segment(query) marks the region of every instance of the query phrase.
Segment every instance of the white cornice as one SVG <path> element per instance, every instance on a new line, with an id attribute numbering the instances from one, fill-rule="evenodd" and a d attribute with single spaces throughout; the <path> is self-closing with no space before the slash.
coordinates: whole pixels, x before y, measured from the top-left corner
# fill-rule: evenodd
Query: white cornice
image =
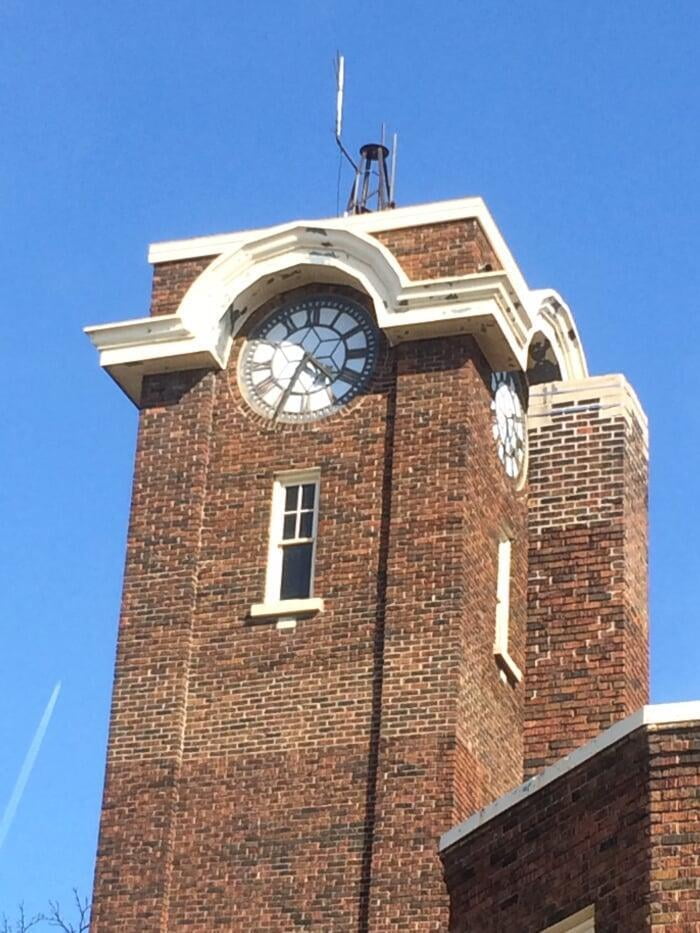
<path id="1" fill-rule="evenodd" d="M 481 197 L 462 198 L 407 206 L 384 211 L 349 216 L 303 219 L 262 228 L 255 228 L 227 233 L 168 241 L 155 242 L 149 246 L 148 259 L 151 264 L 215 255 L 234 249 L 244 242 L 256 239 L 263 235 L 274 235 L 296 226 L 321 227 L 328 229 L 344 229 L 360 232 L 371 233 L 474 217 L 479 218 L 482 213 L 489 213 Z"/>
<path id="2" fill-rule="evenodd" d="M 627 718 L 616 723 L 598 736 L 540 773 L 479 811 L 466 820 L 444 833 L 439 842 L 439 851 L 444 851 L 457 843 L 476 830 L 590 759 L 642 727 L 668 724 L 700 722 L 700 701 L 684 702 L 644 706 Z"/>
<path id="3" fill-rule="evenodd" d="M 225 365 L 221 353 L 221 341 L 205 339 L 185 327 L 177 314 L 171 314 L 108 324 L 85 327 L 85 331 L 100 354 L 100 365 L 108 371 L 133 402 L 140 404 L 143 376 L 152 373 L 202 368 L 221 368 Z"/>
<path id="4" fill-rule="evenodd" d="M 551 342 L 565 379 L 586 376 L 585 361 L 569 310 L 554 292 L 530 291 L 481 198 L 467 198 L 357 216 L 286 224 L 264 229 L 157 245 L 151 249 L 150 260 L 156 262 L 218 254 L 188 289 L 175 315 L 86 328 L 88 334 L 100 353 L 100 362 L 138 404 L 142 378 L 147 373 L 201 366 L 226 367 L 233 338 L 253 310 L 275 294 L 301 284 L 316 283 L 350 284 L 364 291 L 373 302 L 378 323 L 392 343 L 438 335 L 473 334 L 493 369 L 527 369 L 529 344 L 534 334 L 541 331 Z M 477 219 L 496 252 L 501 270 L 418 281 L 410 280 L 393 254 L 371 233 L 380 231 L 457 219 Z"/>

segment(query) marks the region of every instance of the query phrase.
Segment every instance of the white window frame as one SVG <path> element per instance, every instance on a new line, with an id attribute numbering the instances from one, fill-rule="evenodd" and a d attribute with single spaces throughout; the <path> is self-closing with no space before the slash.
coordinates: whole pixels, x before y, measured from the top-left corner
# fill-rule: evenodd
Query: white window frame
<path id="1" fill-rule="evenodd" d="M 268 546 L 264 602 L 253 605 L 250 609 L 252 618 L 278 617 L 278 628 L 293 628 L 297 616 L 312 614 L 323 610 L 323 600 L 314 596 L 314 582 L 320 495 L 320 468 L 286 471 L 274 477 L 268 536 Z M 297 599 L 280 599 L 284 547 L 301 543 L 308 543 L 310 539 L 312 546 L 309 597 Z M 312 529 L 311 538 L 283 539 L 286 491 L 289 486 L 313 484 L 315 488 Z"/>
<path id="2" fill-rule="evenodd" d="M 540 933 L 595 933 L 595 910 L 594 905 L 590 905 L 566 919 L 546 928 Z"/>
<path id="3" fill-rule="evenodd" d="M 512 560 L 513 538 L 503 531 L 498 538 L 497 561 L 496 612 L 495 622 L 494 655 L 504 681 L 508 680 L 512 683 L 519 683 L 522 679 L 522 672 L 509 654 L 510 606 L 510 600 L 512 569 Z"/>

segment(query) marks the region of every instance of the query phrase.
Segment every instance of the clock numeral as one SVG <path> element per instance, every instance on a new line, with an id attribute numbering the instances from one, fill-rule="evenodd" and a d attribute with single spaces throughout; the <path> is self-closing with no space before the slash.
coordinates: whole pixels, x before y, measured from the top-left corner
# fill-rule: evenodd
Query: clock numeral
<path id="1" fill-rule="evenodd" d="M 266 378 L 256 385 L 256 391 L 263 396 L 267 394 L 270 390 L 274 388 L 278 388 L 277 383 L 272 374 Z"/>
<path id="2" fill-rule="evenodd" d="M 280 324 L 285 328 L 287 337 L 295 331 L 295 326 L 292 320 L 290 312 L 284 312 L 278 319 Z"/>
<path id="3" fill-rule="evenodd" d="M 259 361 L 253 360 L 251 363 L 251 372 L 256 373 L 266 371 L 271 373 L 270 361 Z"/>
<path id="4" fill-rule="evenodd" d="M 335 378 L 346 382 L 353 386 L 357 385 L 361 378 L 361 374 L 349 368 L 343 368 Z"/>
<path id="5" fill-rule="evenodd" d="M 320 321 L 320 307 L 313 307 L 307 310 L 307 326 L 315 326 L 319 325 Z"/>
<path id="6" fill-rule="evenodd" d="M 355 327 L 348 331 L 342 334 L 344 340 L 346 340 L 354 336 L 359 333 L 364 332 L 364 328 L 360 325 L 356 325 Z"/>
<path id="7" fill-rule="evenodd" d="M 366 357 L 367 353 L 366 348 L 359 348 L 355 349 L 348 349 L 346 355 L 348 359 L 362 359 Z"/>

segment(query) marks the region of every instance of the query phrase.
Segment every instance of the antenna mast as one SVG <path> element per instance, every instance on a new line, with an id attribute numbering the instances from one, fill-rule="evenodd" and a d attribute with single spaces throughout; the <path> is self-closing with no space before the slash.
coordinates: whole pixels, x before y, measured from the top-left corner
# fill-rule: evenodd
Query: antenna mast
<path id="1" fill-rule="evenodd" d="M 353 168 L 354 178 L 346 208 L 345 215 L 351 215 L 395 207 L 394 192 L 396 165 L 397 133 L 393 137 L 393 149 L 390 174 L 387 165 L 389 150 L 384 144 L 385 129 L 382 124 L 381 143 L 367 143 L 360 148 L 360 161 L 359 166 L 350 156 L 341 139 L 342 131 L 345 72 L 345 58 L 338 53 L 336 59 L 336 106 L 335 139 L 340 151 Z"/>

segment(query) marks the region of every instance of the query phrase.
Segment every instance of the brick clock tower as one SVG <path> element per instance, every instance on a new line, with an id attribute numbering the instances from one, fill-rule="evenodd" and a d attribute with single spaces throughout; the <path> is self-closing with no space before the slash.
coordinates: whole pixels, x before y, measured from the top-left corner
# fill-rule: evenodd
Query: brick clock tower
<path id="1" fill-rule="evenodd" d="M 154 245 L 152 316 L 87 328 L 103 366 L 141 411 L 93 908 L 93 931 L 406 931 L 544 929 L 552 913 L 522 923 L 503 913 L 463 926 L 465 866 L 454 868 L 438 846 L 442 835 L 644 704 L 647 696 L 646 543 L 646 421 L 633 392 L 621 375 L 590 377 L 572 315 L 556 291 L 529 289 L 483 201 L 472 198 Z"/>

